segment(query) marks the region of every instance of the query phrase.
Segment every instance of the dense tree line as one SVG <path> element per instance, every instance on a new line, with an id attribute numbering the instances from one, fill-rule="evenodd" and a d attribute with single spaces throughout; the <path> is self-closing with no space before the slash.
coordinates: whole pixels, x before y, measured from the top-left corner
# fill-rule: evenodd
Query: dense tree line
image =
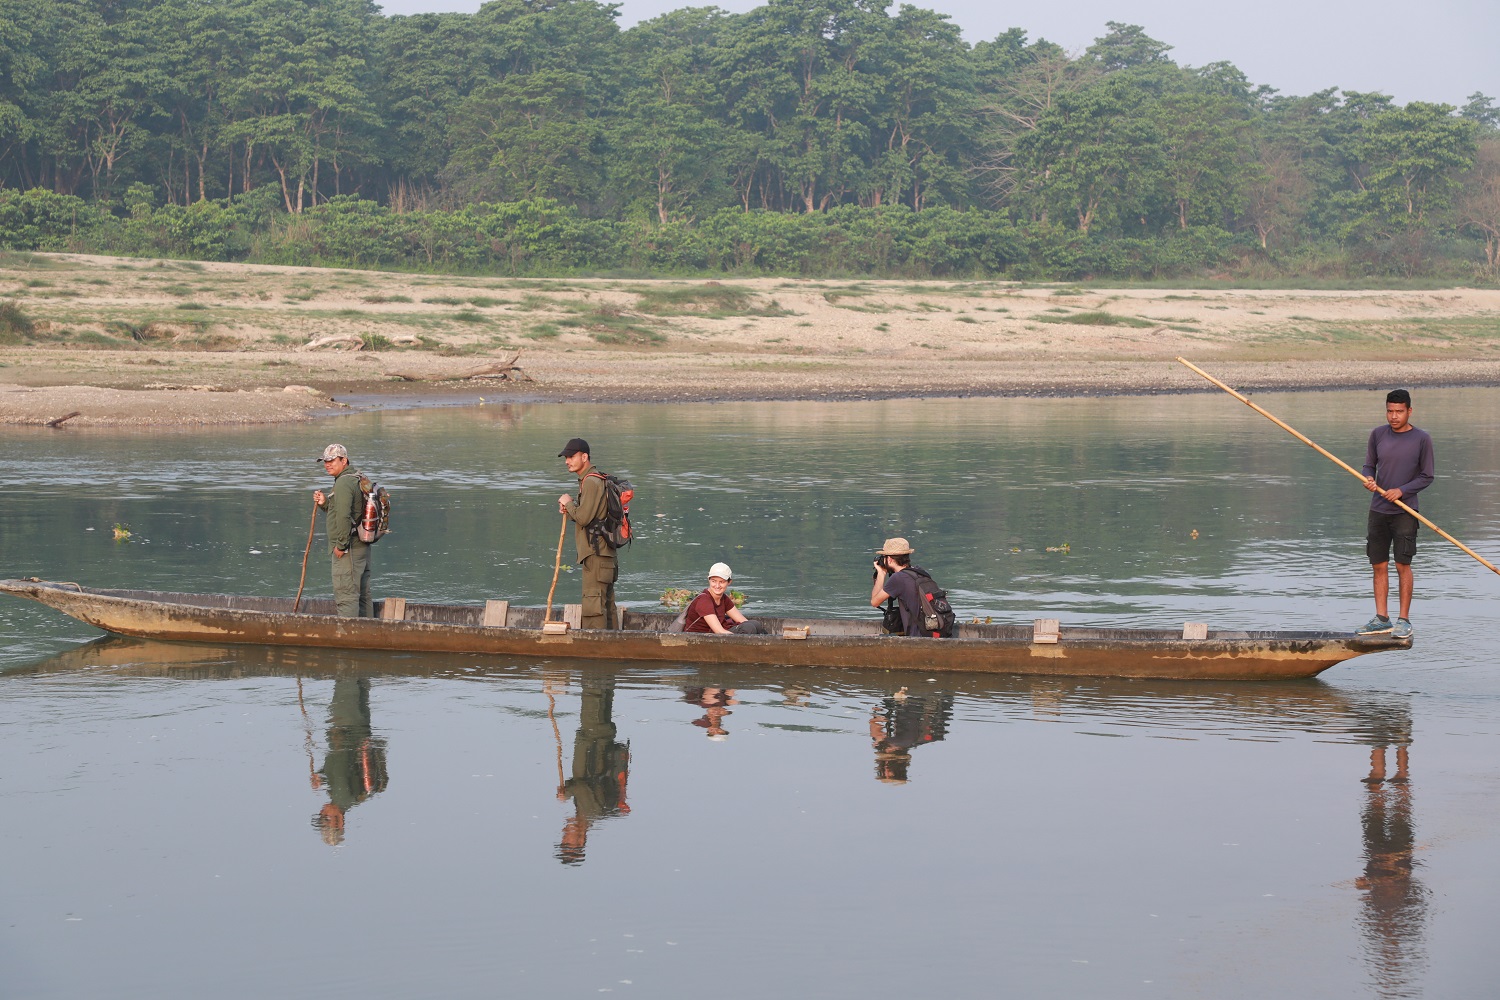
<path id="1" fill-rule="evenodd" d="M 1081 55 L 1014 30 L 971 46 L 944 15 L 905 4 L 892 12 L 875 0 L 774 0 L 745 14 L 687 7 L 621 31 L 614 7 L 594 0 L 493 0 L 476 12 L 385 17 L 367 0 L 0 0 L 0 243 L 14 247 L 80 246 L 192 256 L 527 270 L 617 267 L 913 272 L 1156 273 L 1253 258 L 1282 263 L 1331 254 L 1368 272 L 1417 272 L 1441 262 L 1495 272 L 1500 263 L 1500 110 L 1478 93 L 1462 108 L 1332 90 L 1294 98 L 1254 84 L 1228 62 L 1185 68 L 1139 27 L 1115 23 Z"/>

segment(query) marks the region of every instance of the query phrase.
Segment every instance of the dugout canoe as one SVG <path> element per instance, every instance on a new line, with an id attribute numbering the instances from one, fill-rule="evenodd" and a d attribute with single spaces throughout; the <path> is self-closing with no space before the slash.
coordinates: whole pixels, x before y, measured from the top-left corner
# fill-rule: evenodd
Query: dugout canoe
<path id="1" fill-rule="evenodd" d="M 955 639 L 933 640 L 883 635 L 875 620 L 756 617 L 773 632 L 767 636 L 721 636 L 668 631 L 674 615 L 624 611 L 622 630 L 572 630 L 560 635 L 542 633 L 543 609 L 487 605 L 431 604 L 389 599 L 375 601 L 376 618 L 337 618 L 331 599 L 312 599 L 294 614 L 292 599 L 88 588 L 75 584 L 26 579 L 0 581 L 0 593 L 36 601 L 109 633 L 154 640 L 672 663 L 769 665 L 781 667 L 850 668 L 1027 675 L 1214 680 L 1273 680 L 1311 677 L 1344 660 L 1367 653 L 1412 648 L 1411 638 L 1361 637 L 1346 632 L 1208 630 L 1205 638 L 1185 638 L 1180 630 L 1062 626 L 1051 641 L 1033 625 L 963 624 Z M 787 630 L 806 629 L 806 638 L 786 638 Z"/>

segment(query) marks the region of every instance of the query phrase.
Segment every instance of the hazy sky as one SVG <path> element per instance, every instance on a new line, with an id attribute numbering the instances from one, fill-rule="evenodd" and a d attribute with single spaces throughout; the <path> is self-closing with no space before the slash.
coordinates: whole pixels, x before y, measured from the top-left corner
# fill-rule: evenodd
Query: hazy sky
<path id="1" fill-rule="evenodd" d="M 1500 100 L 1500 0 L 1430 0 L 1426 3 L 1392 0 L 1262 0 L 1258 3 L 1225 5 L 1202 0 L 1079 0 L 1041 5 L 998 4 L 990 0 L 936 0 L 913 4 L 950 15 L 970 43 L 990 39 L 1010 27 L 1024 28 L 1032 40 L 1043 37 L 1075 52 L 1103 33 L 1107 20 L 1143 25 L 1149 35 L 1175 47 L 1171 55 L 1179 64 L 1200 65 L 1224 59 L 1237 65 L 1255 84 L 1267 84 L 1286 94 L 1305 94 L 1332 86 L 1355 91 L 1379 91 L 1393 95 L 1400 104 L 1419 99 L 1460 105 L 1476 90 Z M 625 0 L 620 5 L 622 27 L 686 6 L 709 6 L 697 0 Z M 428 11 L 474 11 L 480 0 L 378 0 L 389 15 Z M 722 0 L 716 5 L 733 12 L 754 9 L 761 0 Z"/>

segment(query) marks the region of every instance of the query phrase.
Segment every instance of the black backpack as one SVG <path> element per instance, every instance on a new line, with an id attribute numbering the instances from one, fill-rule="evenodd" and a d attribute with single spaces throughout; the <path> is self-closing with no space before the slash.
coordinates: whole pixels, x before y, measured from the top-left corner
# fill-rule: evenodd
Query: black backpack
<path id="1" fill-rule="evenodd" d="M 633 532 L 629 517 L 629 506 L 634 494 L 633 485 L 628 481 L 616 476 L 593 470 L 586 475 L 600 477 L 604 484 L 605 509 L 601 516 L 586 527 L 590 540 L 602 538 L 609 547 L 617 549 L 632 544 Z"/>
<path id="2" fill-rule="evenodd" d="M 918 577 L 923 630 L 939 638 L 951 638 L 955 636 L 957 616 L 946 598 L 946 591 L 939 587 L 927 571 L 913 564 L 906 568 Z"/>

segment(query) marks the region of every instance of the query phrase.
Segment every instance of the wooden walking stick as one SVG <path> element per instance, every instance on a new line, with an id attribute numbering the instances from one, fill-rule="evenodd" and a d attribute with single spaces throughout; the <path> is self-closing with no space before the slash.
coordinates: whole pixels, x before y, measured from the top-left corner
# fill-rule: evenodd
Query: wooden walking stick
<path id="1" fill-rule="evenodd" d="M 316 515 L 319 509 L 315 501 L 314 503 L 308 538 L 303 557 L 298 589 L 293 611 L 297 613 L 300 608 L 300 601 L 305 583 L 305 578 L 308 558 L 316 524 Z"/>
<path id="2" fill-rule="evenodd" d="M 566 633 L 569 625 L 564 621 L 555 622 L 551 620 L 551 611 L 556 587 L 560 572 L 561 555 L 569 519 L 567 514 L 563 513 L 557 548 L 553 579 L 547 601 L 547 606 L 542 627 L 543 633 L 558 634 Z"/>
<path id="3" fill-rule="evenodd" d="M 1177 361 L 1242 402 L 1344 469 L 1363 483 L 1366 478 L 1363 474 L 1256 404 L 1246 397 L 1183 358 L 1178 356 Z M 1500 576 L 1500 569 L 1455 538 L 1444 531 L 1423 515 L 1399 499 L 1389 501 L 1415 517 L 1422 523 L 1496 574 Z"/>

